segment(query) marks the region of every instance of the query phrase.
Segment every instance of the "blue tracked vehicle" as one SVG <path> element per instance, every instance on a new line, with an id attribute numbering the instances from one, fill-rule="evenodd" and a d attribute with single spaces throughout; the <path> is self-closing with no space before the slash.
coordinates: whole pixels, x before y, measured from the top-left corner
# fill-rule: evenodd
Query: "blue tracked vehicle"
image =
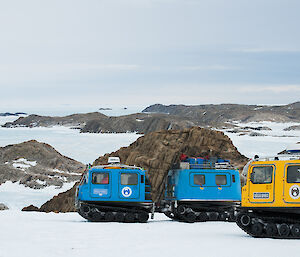
<path id="1" fill-rule="evenodd" d="M 168 207 L 165 213 L 168 217 L 178 221 L 190 222 L 203 221 L 234 221 L 236 209 L 240 204 L 241 198 L 241 186 L 239 172 L 230 165 L 229 161 L 213 158 L 206 160 L 202 158 L 189 158 L 182 162 L 179 169 L 170 170 L 167 177 L 165 195 L 165 200 Z"/>
<path id="2" fill-rule="evenodd" d="M 99 221 L 136 222 L 147 222 L 149 215 L 153 210 L 154 206 L 151 199 L 151 188 L 146 173 L 143 169 L 133 166 L 123 165 L 119 164 L 119 158 L 115 157 L 110 157 L 108 165 L 99 166 L 95 166 L 89 169 L 84 173 L 76 192 L 76 209 L 81 216 L 90 221 Z"/>

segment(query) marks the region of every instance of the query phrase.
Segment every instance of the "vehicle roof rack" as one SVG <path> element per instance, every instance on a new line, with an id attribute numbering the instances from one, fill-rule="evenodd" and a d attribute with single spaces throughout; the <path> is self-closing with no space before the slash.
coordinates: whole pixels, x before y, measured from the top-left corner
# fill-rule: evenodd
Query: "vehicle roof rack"
<path id="1" fill-rule="evenodd" d="M 188 169 L 192 170 L 197 169 L 214 170 L 228 170 L 237 169 L 231 164 L 226 162 L 220 163 L 215 163 L 197 164 L 191 164 L 187 162 L 180 162 L 180 168 L 178 169 Z"/>
<path id="2" fill-rule="evenodd" d="M 272 156 L 268 156 L 256 158 L 252 159 L 252 161 L 266 161 L 283 160 L 296 160 L 300 159 L 300 154 L 279 154 Z"/>
<path id="3" fill-rule="evenodd" d="M 135 166 L 126 165 L 122 164 L 109 164 L 105 165 L 99 165 L 91 167 L 91 168 L 104 169 L 104 168 L 119 167 L 121 169 L 134 169 L 143 170 L 142 168 Z"/>

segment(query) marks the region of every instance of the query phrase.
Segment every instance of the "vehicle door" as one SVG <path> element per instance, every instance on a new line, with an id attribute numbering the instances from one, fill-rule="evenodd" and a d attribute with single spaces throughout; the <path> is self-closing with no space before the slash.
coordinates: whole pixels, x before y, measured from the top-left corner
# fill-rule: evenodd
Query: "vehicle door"
<path id="1" fill-rule="evenodd" d="M 91 174 L 90 193 L 91 197 L 100 198 L 110 198 L 111 196 L 111 175 L 110 171 L 95 171 Z"/>
<path id="2" fill-rule="evenodd" d="M 253 166 L 250 168 L 249 185 L 249 201 L 253 203 L 269 203 L 274 201 L 274 186 L 275 170 L 275 166 L 273 165 L 261 165 L 257 166 Z"/>
<path id="3" fill-rule="evenodd" d="M 138 172 L 132 171 L 124 171 L 119 173 L 119 197 L 122 199 L 135 199 L 139 198 L 140 194 L 140 177 Z"/>
<path id="4" fill-rule="evenodd" d="M 284 201 L 287 203 L 300 203 L 300 164 L 288 164 L 286 165 L 285 166 L 285 173 L 283 182 L 284 190 L 283 188 L 284 194 Z"/>

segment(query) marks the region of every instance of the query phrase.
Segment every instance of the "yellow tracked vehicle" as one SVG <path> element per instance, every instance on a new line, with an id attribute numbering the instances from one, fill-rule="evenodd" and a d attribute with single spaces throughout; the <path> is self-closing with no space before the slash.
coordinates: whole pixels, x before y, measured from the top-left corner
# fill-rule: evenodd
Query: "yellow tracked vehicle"
<path id="1" fill-rule="evenodd" d="M 245 184 L 242 188 L 242 197 L 241 206 L 236 217 L 236 222 L 238 226 L 251 236 L 256 237 L 283 238 L 296 238 L 300 239 L 300 155 L 277 155 L 277 156 L 265 158 L 256 158 L 248 163 L 245 167 L 242 174 L 245 178 Z"/>

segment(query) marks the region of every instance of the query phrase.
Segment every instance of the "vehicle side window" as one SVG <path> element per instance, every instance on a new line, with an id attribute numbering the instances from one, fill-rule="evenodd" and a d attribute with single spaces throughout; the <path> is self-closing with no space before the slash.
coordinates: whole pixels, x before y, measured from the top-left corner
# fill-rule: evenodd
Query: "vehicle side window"
<path id="1" fill-rule="evenodd" d="M 287 171 L 287 182 L 290 183 L 300 183 L 300 165 L 294 165 L 292 166 L 288 166 Z"/>
<path id="2" fill-rule="evenodd" d="M 121 176 L 121 185 L 137 185 L 138 183 L 138 174 L 136 173 L 122 173 Z"/>
<path id="3" fill-rule="evenodd" d="M 197 185 L 204 185 L 205 183 L 205 175 L 197 174 L 195 174 L 194 177 L 194 184 Z"/>
<path id="4" fill-rule="evenodd" d="M 225 185 L 227 184 L 227 180 L 226 175 L 216 175 L 215 178 L 216 185 Z"/>
<path id="5" fill-rule="evenodd" d="M 95 184 L 109 184 L 109 173 L 102 173 L 94 172 L 92 175 L 92 183 Z"/>
<path id="6" fill-rule="evenodd" d="M 254 184 L 263 184 L 272 183 L 273 171 L 273 166 L 263 166 L 259 167 L 254 167 L 252 170 L 251 178 L 251 182 Z"/>

